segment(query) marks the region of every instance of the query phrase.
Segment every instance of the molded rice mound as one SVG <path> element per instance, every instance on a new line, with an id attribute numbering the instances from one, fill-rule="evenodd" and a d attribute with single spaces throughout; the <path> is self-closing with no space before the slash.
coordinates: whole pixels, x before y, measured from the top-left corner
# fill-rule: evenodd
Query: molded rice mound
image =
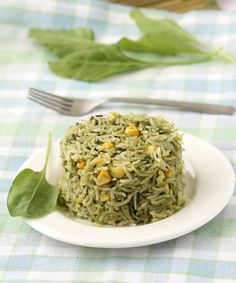
<path id="1" fill-rule="evenodd" d="M 160 220 L 171 215 L 183 207 L 184 203 L 183 195 L 184 185 L 183 177 L 182 142 L 182 136 L 173 124 L 160 117 L 151 117 L 147 115 L 136 114 L 122 115 L 114 112 L 106 116 L 100 115 L 93 116 L 87 121 L 82 121 L 69 128 L 61 142 L 61 148 L 62 170 L 59 184 L 60 192 L 60 201 L 70 214 L 97 224 L 106 225 L 129 225 L 146 224 Z"/>

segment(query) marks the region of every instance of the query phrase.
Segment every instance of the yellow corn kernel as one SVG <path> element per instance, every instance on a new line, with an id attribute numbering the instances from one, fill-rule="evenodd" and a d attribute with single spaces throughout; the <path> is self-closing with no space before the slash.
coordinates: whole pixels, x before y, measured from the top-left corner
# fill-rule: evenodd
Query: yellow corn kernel
<path id="1" fill-rule="evenodd" d="M 82 169 L 86 166 L 86 162 L 84 161 L 80 161 L 82 162 L 78 162 L 76 165 L 76 166 L 78 169 Z"/>
<path id="2" fill-rule="evenodd" d="M 104 144 L 103 142 L 102 149 L 110 149 L 114 147 L 114 144 L 111 142 L 105 142 Z"/>
<path id="3" fill-rule="evenodd" d="M 107 170 L 102 170 L 99 174 L 97 178 L 97 184 L 100 185 L 106 184 L 110 182 L 111 180 L 111 178 Z"/>
<path id="4" fill-rule="evenodd" d="M 131 137 L 138 136 L 139 136 L 139 131 L 136 126 L 132 125 L 131 125 L 127 127 L 126 126 L 125 133 L 127 136 L 133 136 Z"/>
<path id="5" fill-rule="evenodd" d="M 168 177 L 172 177 L 173 175 L 173 174 L 172 170 L 169 170 L 165 172 L 165 176 Z"/>
<path id="6" fill-rule="evenodd" d="M 103 202 L 111 200 L 111 197 L 109 193 L 102 193 L 99 195 L 100 201 L 102 201 Z"/>
<path id="7" fill-rule="evenodd" d="M 106 163 L 102 158 L 98 158 L 96 162 L 97 167 L 98 166 L 102 166 L 106 164 Z"/>
<path id="8" fill-rule="evenodd" d="M 111 175 L 116 178 L 121 178 L 123 177 L 125 173 L 122 167 L 120 166 L 119 166 L 112 168 L 110 171 Z"/>
<path id="9" fill-rule="evenodd" d="M 83 200 L 84 199 L 80 196 L 79 195 L 76 199 L 76 203 L 79 204 L 81 204 Z"/>
<path id="10" fill-rule="evenodd" d="M 108 120 L 112 122 L 113 120 L 114 122 L 116 118 L 116 114 L 112 113 L 109 113 L 108 118 Z"/>
<path id="11" fill-rule="evenodd" d="M 154 145 L 149 145 L 147 149 L 148 152 L 150 153 L 155 152 L 156 148 Z"/>

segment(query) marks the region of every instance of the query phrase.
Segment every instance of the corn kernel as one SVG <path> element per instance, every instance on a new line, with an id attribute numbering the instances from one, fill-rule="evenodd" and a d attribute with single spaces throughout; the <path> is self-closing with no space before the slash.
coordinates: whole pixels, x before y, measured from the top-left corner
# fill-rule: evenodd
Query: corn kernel
<path id="1" fill-rule="evenodd" d="M 76 203 L 79 204 L 81 204 L 83 200 L 84 199 L 80 196 L 79 195 L 76 199 Z"/>
<path id="2" fill-rule="evenodd" d="M 123 177 L 125 173 L 122 167 L 120 166 L 119 166 L 112 168 L 110 171 L 111 175 L 116 178 L 121 178 Z"/>
<path id="3" fill-rule="evenodd" d="M 107 201 L 111 200 L 111 197 L 109 193 L 101 193 L 99 197 L 100 197 L 100 201 L 104 202 Z"/>
<path id="4" fill-rule="evenodd" d="M 111 142 L 105 142 L 104 144 L 103 142 L 102 149 L 110 149 L 114 147 L 114 144 Z"/>
<path id="5" fill-rule="evenodd" d="M 156 148 L 154 145 L 149 145 L 147 149 L 148 152 L 150 153 L 155 152 Z"/>
<path id="6" fill-rule="evenodd" d="M 172 170 L 169 170 L 165 172 L 165 176 L 168 177 L 172 177 L 173 175 L 173 174 Z"/>
<path id="7" fill-rule="evenodd" d="M 96 162 L 97 167 L 98 166 L 102 166 L 106 164 L 106 163 L 102 158 L 98 158 Z"/>
<path id="8" fill-rule="evenodd" d="M 139 136 L 139 131 L 136 126 L 132 125 L 131 125 L 127 127 L 126 126 L 125 133 L 127 136 L 133 136 L 131 137 L 138 136 Z"/>
<path id="9" fill-rule="evenodd" d="M 110 182 L 111 180 L 111 178 L 108 172 L 109 171 L 103 170 L 99 173 L 99 174 L 97 178 L 97 184 L 100 185 L 106 184 Z"/>
<path id="10" fill-rule="evenodd" d="M 109 113 L 108 118 L 108 120 L 112 122 L 113 120 L 114 122 L 116 118 L 116 114 L 112 113 Z"/>
<path id="11" fill-rule="evenodd" d="M 84 161 L 80 161 L 82 162 L 78 162 L 76 165 L 76 166 L 78 169 L 82 169 L 86 166 L 86 162 Z"/>

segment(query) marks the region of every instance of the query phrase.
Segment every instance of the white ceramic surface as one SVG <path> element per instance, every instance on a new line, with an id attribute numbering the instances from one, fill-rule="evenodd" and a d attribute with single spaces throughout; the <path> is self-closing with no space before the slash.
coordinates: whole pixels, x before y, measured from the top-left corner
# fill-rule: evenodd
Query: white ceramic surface
<path id="1" fill-rule="evenodd" d="M 109 248 L 121 248 L 143 246 L 158 243 L 179 237 L 192 231 L 200 227 L 205 224 L 217 215 L 225 206 L 229 201 L 233 193 L 235 182 L 235 178 L 233 170 L 229 162 L 221 152 L 209 143 L 195 136 L 184 134 L 184 153 L 185 167 L 186 195 L 190 200 L 187 206 L 173 215 L 161 221 L 150 224 L 131 227 L 100 227 L 88 224 L 84 221 L 74 220 L 68 217 L 61 212 L 56 210 L 47 216 L 37 219 L 24 219 L 30 226 L 43 234 L 55 239 L 65 242 L 83 246 Z M 56 142 L 52 147 L 50 158 L 47 170 L 47 179 L 52 183 L 56 184 L 60 173 L 59 146 L 59 142 Z M 22 166 L 20 170 L 27 167 L 36 170 L 41 169 L 43 164 L 45 152 L 45 147 L 35 152 Z"/>

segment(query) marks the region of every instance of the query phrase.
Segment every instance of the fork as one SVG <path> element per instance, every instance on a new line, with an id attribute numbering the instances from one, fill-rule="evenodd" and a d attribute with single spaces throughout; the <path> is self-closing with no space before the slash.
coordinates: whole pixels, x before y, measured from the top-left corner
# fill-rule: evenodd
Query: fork
<path id="1" fill-rule="evenodd" d="M 234 106 L 200 103 L 189 102 L 183 101 L 174 100 L 158 99 L 151 99 L 121 98 L 117 97 L 107 98 L 99 100 L 95 100 L 79 99 L 63 97 L 40 90 L 32 88 L 30 88 L 28 92 L 28 98 L 32 100 L 61 114 L 72 116 L 80 116 L 86 114 L 90 112 L 96 108 L 110 102 L 116 102 L 138 104 L 142 104 L 164 106 L 178 109 L 188 111 L 202 112 L 214 114 L 222 114 L 233 115 L 235 110 Z"/>

